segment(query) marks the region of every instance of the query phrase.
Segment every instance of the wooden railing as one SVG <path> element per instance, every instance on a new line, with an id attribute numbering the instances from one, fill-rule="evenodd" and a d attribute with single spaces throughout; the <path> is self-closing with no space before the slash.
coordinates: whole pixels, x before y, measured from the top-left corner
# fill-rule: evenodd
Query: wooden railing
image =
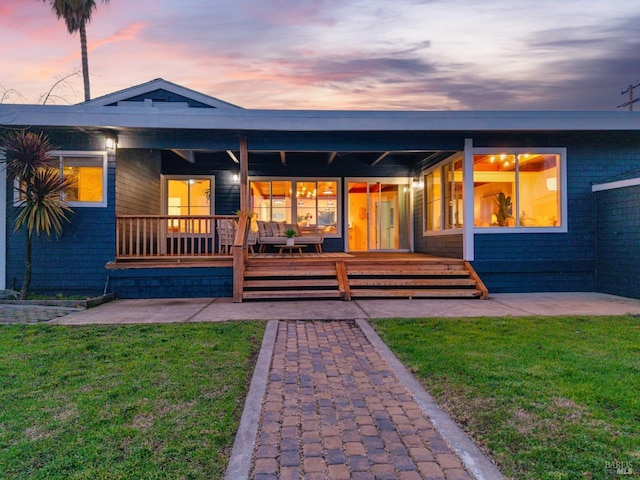
<path id="1" fill-rule="evenodd" d="M 237 216 L 231 215 L 196 216 L 143 215 L 117 215 L 116 220 L 116 260 L 123 260 L 185 258 L 196 258 L 220 256 L 231 256 L 237 229 Z"/>

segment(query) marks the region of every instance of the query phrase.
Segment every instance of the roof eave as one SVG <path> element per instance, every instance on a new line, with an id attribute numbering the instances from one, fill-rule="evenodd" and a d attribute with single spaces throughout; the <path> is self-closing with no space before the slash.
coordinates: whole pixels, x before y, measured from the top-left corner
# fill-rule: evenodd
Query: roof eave
<path id="1" fill-rule="evenodd" d="M 555 112 L 499 111 L 495 112 L 477 111 L 438 112 L 434 111 L 325 111 L 218 109 L 172 109 L 169 113 L 161 108 L 128 107 L 58 106 L 6 105 L 0 105 L 0 125 L 16 126 L 21 125 L 61 127 L 66 126 L 115 128 L 140 128 L 169 129 L 265 131 L 570 131 L 627 131 L 640 130 L 640 112 Z"/>

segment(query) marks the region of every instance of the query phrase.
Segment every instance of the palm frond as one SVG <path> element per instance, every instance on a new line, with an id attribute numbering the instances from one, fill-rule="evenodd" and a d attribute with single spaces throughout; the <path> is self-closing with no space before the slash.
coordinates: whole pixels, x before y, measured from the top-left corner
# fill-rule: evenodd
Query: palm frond
<path id="1" fill-rule="evenodd" d="M 31 233 L 50 235 L 54 233 L 57 237 L 62 233 L 63 223 L 69 221 L 68 214 L 74 213 L 69 204 L 62 199 L 62 193 L 74 184 L 73 179 L 60 177 L 58 170 L 48 169 L 36 172 L 30 184 L 20 187 L 22 201 L 21 209 L 15 221 L 15 231 L 20 230 L 23 226 Z"/>
<path id="2" fill-rule="evenodd" d="M 33 132 L 19 131 L 8 133 L 2 144 L 2 149 L 4 153 L 7 171 L 10 178 L 16 178 L 21 181 L 26 180 L 33 177 L 38 170 L 51 168 L 55 166 L 57 160 L 50 155 L 50 152 L 56 149 L 51 144 L 48 138 L 42 133 L 37 134 Z"/>

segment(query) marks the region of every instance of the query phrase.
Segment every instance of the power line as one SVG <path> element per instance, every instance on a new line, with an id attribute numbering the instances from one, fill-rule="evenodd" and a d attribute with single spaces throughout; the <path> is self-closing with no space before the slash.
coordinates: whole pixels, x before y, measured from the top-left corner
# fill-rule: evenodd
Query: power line
<path id="1" fill-rule="evenodd" d="M 633 104 L 639 101 L 640 101 L 640 98 L 633 99 L 633 90 L 638 87 L 640 87 L 640 83 L 639 83 L 635 85 L 629 85 L 627 89 L 622 91 L 621 90 L 621 95 L 627 94 L 627 92 L 629 97 L 628 101 L 618 106 L 617 108 L 620 108 L 628 106 L 629 107 L 629 111 L 633 111 Z"/>

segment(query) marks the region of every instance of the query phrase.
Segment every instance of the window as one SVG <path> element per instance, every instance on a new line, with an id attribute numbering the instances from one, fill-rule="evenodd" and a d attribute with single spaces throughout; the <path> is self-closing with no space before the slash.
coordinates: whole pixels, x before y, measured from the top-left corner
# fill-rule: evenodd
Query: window
<path id="1" fill-rule="evenodd" d="M 558 152 L 549 153 L 532 151 L 485 151 L 485 149 L 476 149 L 473 159 L 474 203 L 474 226 L 478 228 L 497 229 L 520 229 L 524 227 L 545 228 L 561 227 L 563 222 L 562 193 L 562 154 Z"/>
<path id="2" fill-rule="evenodd" d="M 72 178 L 73 184 L 62 192 L 62 198 L 73 207 L 107 207 L 107 201 L 106 187 L 107 181 L 107 157 L 105 152 L 51 152 L 51 156 L 55 159 L 61 175 L 65 178 Z M 14 200 L 16 206 L 20 204 L 19 194 L 16 189 Z"/>
<path id="3" fill-rule="evenodd" d="M 297 180 L 259 180 L 250 180 L 250 208 L 254 212 L 256 220 L 274 221 L 288 223 L 296 223 L 302 227 L 322 228 L 328 236 L 338 236 L 338 182 L 334 180 L 315 180 L 311 179 Z"/>
<path id="4" fill-rule="evenodd" d="M 100 203 L 103 201 L 104 191 L 104 173 L 103 158 L 97 157 L 71 157 L 61 156 L 61 167 L 63 177 L 73 179 L 73 185 L 64 191 L 64 197 L 66 201 L 73 204 Z"/>
<path id="5" fill-rule="evenodd" d="M 214 213 L 213 201 L 214 197 L 213 188 L 215 184 L 214 177 L 206 176 L 173 176 L 165 178 L 166 211 L 167 215 L 176 217 L 191 216 L 207 217 Z M 168 219 L 168 228 L 173 232 L 210 233 L 211 226 L 209 219 L 186 219 Z"/>
<path id="6" fill-rule="evenodd" d="M 212 181 L 210 177 L 203 178 L 199 177 L 181 178 L 174 178 L 166 178 L 167 206 L 167 214 L 172 216 L 207 215 L 211 215 L 212 210 Z"/>
<path id="7" fill-rule="evenodd" d="M 461 228 L 463 223 L 463 197 L 462 158 L 458 157 L 447 161 L 424 175 L 424 206 L 425 216 L 424 221 L 425 233 L 432 233 Z"/>

